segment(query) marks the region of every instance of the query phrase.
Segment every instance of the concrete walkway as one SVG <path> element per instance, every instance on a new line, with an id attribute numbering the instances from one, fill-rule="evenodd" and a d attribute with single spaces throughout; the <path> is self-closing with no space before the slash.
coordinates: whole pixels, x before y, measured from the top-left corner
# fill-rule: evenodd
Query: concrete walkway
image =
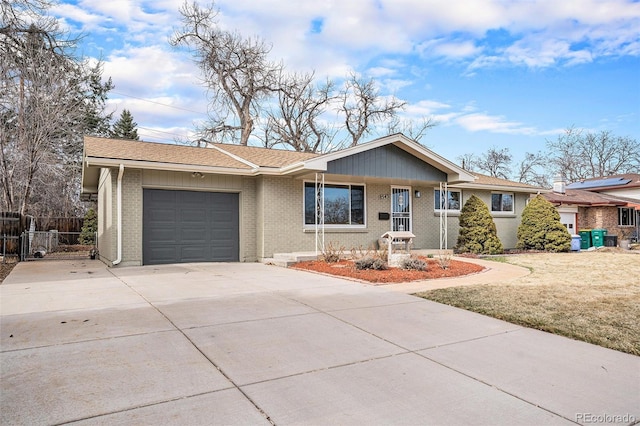
<path id="1" fill-rule="evenodd" d="M 614 423 L 627 425 L 640 418 L 640 358 L 577 341 L 521 327 L 398 292 L 341 279 L 260 264 L 192 264 L 108 269 L 97 261 L 21 262 L 0 287 L 0 424 L 183 424 L 371 425 L 406 424 L 517 425 Z"/>

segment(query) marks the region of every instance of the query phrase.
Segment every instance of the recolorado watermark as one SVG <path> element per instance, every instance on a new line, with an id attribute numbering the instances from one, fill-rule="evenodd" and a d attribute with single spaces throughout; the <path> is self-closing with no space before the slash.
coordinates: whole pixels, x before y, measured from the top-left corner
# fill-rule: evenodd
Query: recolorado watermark
<path id="1" fill-rule="evenodd" d="M 615 423 L 632 424 L 636 424 L 637 419 L 634 415 L 630 414 L 613 414 L 603 413 L 599 414 L 589 413 L 576 413 L 576 421 L 583 424 L 587 424 L 594 423 L 592 424 L 603 423 Z"/>

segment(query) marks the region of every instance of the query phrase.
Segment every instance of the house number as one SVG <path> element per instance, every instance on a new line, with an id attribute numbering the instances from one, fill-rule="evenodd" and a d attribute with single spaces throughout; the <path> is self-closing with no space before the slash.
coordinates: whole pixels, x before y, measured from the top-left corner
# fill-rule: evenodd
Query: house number
<path id="1" fill-rule="evenodd" d="M 380 194 L 380 199 L 387 199 L 389 198 L 389 194 Z"/>

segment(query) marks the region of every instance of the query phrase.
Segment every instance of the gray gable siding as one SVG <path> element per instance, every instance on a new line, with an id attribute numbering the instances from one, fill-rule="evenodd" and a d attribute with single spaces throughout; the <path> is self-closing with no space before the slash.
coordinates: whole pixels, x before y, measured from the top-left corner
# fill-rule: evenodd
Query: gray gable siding
<path id="1" fill-rule="evenodd" d="M 437 182 L 447 181 L 447 174 L 426 163 L 394 145 L 387 145 L 370 150 L 328 162 L 326 171 L 331 174 L 388 178 Z"/>

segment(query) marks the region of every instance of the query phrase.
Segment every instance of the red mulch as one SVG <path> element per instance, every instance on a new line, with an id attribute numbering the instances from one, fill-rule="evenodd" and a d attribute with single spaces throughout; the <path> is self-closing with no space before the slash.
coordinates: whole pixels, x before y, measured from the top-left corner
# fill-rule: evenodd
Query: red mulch
<path id="1" fill-rule="evenodd" d="M 430 259 L 423 257 L 419 257 L 429 265 L 426 271 L 406 270 L 395 268 L 390 268 L 386 270 L 357 270 L 351 260 L 342 260 L 336 263 L 329 263 L 322 261 L 308 261 L 296 263 L 292 268 L 307 270 L 334 275 L 358 279 L 372 283 L 395 283 L 451 277 L 461 276 L 476 273 L 481 271 L 485 268 L 479 265 L 455 260 L 450 260 L 449 269 L 443 270 L 436 259 Z"/>

